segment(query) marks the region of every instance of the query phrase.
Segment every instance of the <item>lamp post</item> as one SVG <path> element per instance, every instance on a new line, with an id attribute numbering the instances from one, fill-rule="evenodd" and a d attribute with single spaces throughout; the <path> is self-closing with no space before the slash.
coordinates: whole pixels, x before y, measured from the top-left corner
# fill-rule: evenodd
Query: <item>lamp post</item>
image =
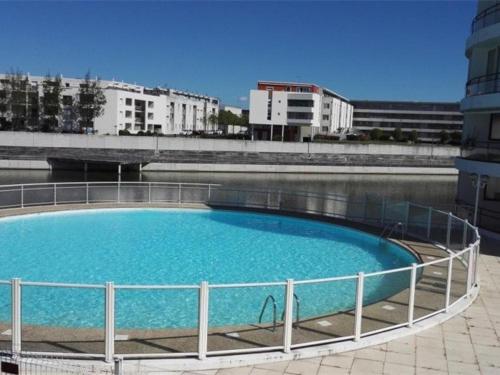
<path id="1" fill-rule="evenodd" d="M 487 184 L 488 180 L 488 175 L 472 174 L 470 176 L 472 180 L 472 186 L 476 188 L 475 201 L 474 209 L 473 224 L 475 226 L 477 225 L 477 221 L 478 207 L 480 190 L 485 188 Z"/>

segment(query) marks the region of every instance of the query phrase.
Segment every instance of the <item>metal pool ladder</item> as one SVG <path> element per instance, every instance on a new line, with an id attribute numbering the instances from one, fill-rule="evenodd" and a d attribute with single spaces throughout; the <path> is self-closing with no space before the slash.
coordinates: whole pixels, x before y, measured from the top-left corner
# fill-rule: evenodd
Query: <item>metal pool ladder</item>
<path id="1" fill-rule="evenodd" d="M 273 326 L 272 331 L 274 332 L 276 328 L 277 317 L 276 314 L 277 308 L 276 301 L 273 295 L 268 295 L 266 298 L 261 311 L 259 318 L 259 325 L 262 321 L 262 318 L 267 306 L 268 302 L 271 301 L 272 301 L 273 307 Z"/>
<path id="2" fill-rule="evenodd" d="M 295 325 L 294 323 L 295 328 L 299 328 L 300 309 L 300 300 L 298 296 L 294 293 L 293 292 L 293 296 L 296 306 L 295 306 L 296 316 Z M 283 311 L 282 315 L 281 320 L 284 320 L 285 311 Z"/>
<path id="3" fill-rule="evenodd" d="M 403 224 L 400 222 L 396 222 L 398 223 L 387 224 L 384 228 L 382 232 L 379 237 L 379 243 L 381 239 L 390 237 L 393 232 L 397 227 L 401 227 L 401 239 L 403 239 Z"/>

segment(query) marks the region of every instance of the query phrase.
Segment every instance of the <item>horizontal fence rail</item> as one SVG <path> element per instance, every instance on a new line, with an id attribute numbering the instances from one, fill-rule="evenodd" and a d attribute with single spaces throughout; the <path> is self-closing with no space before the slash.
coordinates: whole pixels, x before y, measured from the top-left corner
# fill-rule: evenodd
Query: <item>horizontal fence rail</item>
<path id="1" fill-rule="evenodd" d="M 480 237 L 476 227 L 451 213 L 409 202 L 396 202 L 376 196 L 350 197 L 345 195 L 273 190 L 234 188 L 213 184 L 142 182 L 67 182 L 0 186 L 0 214 L 21 208 L 64 205 L 119 204 L 201 204 L 216 208 L 253 209 L 269 212 L 308 215 L 318 218 L 336 219 L 379 229 L 393 228 L 393 238 L 408 238 L 430 244 L 442 249 L 443 256 L 436 259 L 431 257 L 407 267 L 383 271 L 318 279 L 269 281 L 249 283 L 214 284 L 204 281 L 196 285 L 116 285 L 112 282 L 100 284 L 53 283 L 44 281 L 0 280 L 0 286 L 4 291 L 0 305 L 10 308 L 10 322 L 5 322 L 10 330 L 10 351 L 14 356 L 45 353 L 23 337 L 24 328 L 34 329 L 23 321 L 23 294 L 38 288 L 48 288 L 54 292 L 96 293 L 96 302 L 104 310 L 102 326 L 91 332 L 102 341 L 101 351 L 93 350 L 56 353 L 67 357 L 100 358 L 112 363 L 116 358 L 196 357 L 202 360 L 210 356 L 280 350 L 286 353 L 296 348 L 349 340 L 359 341 L 368 336 L 402 327 L 411 327 L 416 323 L 438 314 L 446 313 L 456 304 L 472 295 L 477 282 Z M 175 298 L 185 298 L 190 292 L 193 296 L 189 312 L 197 316 L 197 329 L 181 332 L 185 350 L 171 350 L 158 344 L 148 351 L 135 351 L 134 346 L 128 347 L 127 335 L 119 335 L 116 319 L 124 313 L 120 310 L 119 297 L 123 293 L 186 293 Z M 266 295 L 282 296 L 283 314 L 272 329 L 263 325 L 261 336 L 251 336 L 256 342 L 263 337 L 268 341 L 252 346 L 235 340 L 236 344 L 225 344 L 221 337 L 237 338 L 234 327 L 213 327 L 211 323 L 211 310 L 216 302 L 214 296 L 222 290 L 237 293 L 259 290 Z M 352 290 L 348 296 L 352 306 L 336 313 L 345 320 L 347 328 L 340 334 L 307 336 L 303 327 L 311 318 L 307 317 L 299 321 L 299 300 L 301 288 L 338 288 Z M 407 289 L 398 294 L 402 300 L 396 302 L 406 309 L 404 314 L 389 322 L 381 323 L 373 306 L 381 300 L 373 299 L 367 291 L 374 282 L 389 283 L 395 278 L 406 280 Z M 433 306 L 425 305 L 425 293 L 434 293 Z M 425 277 L 431 281 L 427 290 L 419 284 Z M 164 340 L 170 339 L 167 331 Z"/>

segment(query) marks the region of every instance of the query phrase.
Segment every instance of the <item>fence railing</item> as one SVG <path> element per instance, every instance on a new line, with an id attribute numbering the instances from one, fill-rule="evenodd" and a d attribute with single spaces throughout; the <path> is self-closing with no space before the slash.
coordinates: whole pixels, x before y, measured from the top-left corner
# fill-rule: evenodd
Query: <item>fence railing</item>
<path id="1" fill-rule="evenodd" d="M 471 25 L 471 34 L 483 28 L 500 22 L 500 4 L 494 4 L 475 16 Z"/>
<path id="2" fill-rule="evenodd" d="M 255 209 L 278 213 L 309 215 L 319 218 L 335 219 L 364 226 L 379 234 L 382 228 L 399 223 L 395 237 L 403 236 L 434 250 L 422 257 L 422 261 L 403 268 L 320 279 L 226 284 L 210 284 L 207 280 L 195 285 L 150 285 L 80 284 L 25 281 L 18 278 L 0 281 L 0 309 L 10 309 L 10 321 L 0 323 L 6 329 L 0 343 L 14 354 L 48 353 L 80 358 L 97 357 L 112 362 L 115 358 L 194 357 L 202 360 L 208 356 L 278 350 L 287 352 L 300 347 L 350 340 L 359 341 L 371 335 L 415 324 L 430 317 L 447 312 L 461 301 L 472 296 L 477 280 L 479 247 L 480 239 L 477 228 L 453 214 L 409 202 L 396 202 L 383 198 L 368 195 L 361 198 L 352 198 L 344 195 L 286 191 L 234 188 L 208 184 L 137 182 L 67 182 L 0 186 L 0 208 L 8 209 L 48 205 L 108 203 L 178 204 L 199 203 L 218 208 Z M 25 323 L 23 319 L 30 310 L 23 307 L 36 297 L 38 288 L 48 288 L 56 297 L 69 293 L 91 293 L 97 311 L 103 311 L 102 325 L 96 328 L 40 327 Z M 178 329 L 176 324 L 159 329 L 125 329 L 115 322 L 124 314 L 132 314 L 136 311 L 121 311 L 119 302 L 123 294 L 148 293 L 149 298 L 165 301 L 164 305 L 138 306 L 138 314 L 162 314 L 168 307 L 168 301 L 177 298 L 186 301 L 186 313 L 196 317 L 197 327 L 192 329 Z M 231 327 L 220 327 L 213 323 L 215 314 L 222 314 L 221 304 L 238 304 L 243 293 L 256 293 L 263 296 L 274 295 L 284 313 L 275 325 L 257 322 L 261 305 L 256 309 L 255 322 Z M 334 312 L 318 311 L 316 315 L 304 317 L 296 325 L 297 307 L 296 298 L 300 295 L 302 307 L 307 302 L 307 294 L 315 288 L 328 300 L 332 290 L 340 291 L 345 304 L 342 309 Z M 376 291 L 392 285 L 403 285 L 407 287 L 392 289 L 383 296 Z M 63 300 L 50 302 L 60 304 L 64 310 Z"/>

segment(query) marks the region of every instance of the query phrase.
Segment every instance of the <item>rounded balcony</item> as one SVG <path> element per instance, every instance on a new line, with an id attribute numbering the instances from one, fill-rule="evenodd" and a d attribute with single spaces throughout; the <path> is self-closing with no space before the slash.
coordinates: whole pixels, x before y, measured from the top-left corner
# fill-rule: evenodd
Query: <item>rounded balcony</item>
<path id="1" fill-rule="evenodd" d="M 471 26 L 471 34 L 467 40 L 466 45 L 466 56 L 470 59 L 472 49 L 476 47 L 485 47 L 491 43 L 496 43 L 500 38 L 500 4 L 495 4 L 476 15 Z"/>
<path id="2" fill-rule="evenodd" d="M 472 78 L 466 84 L 466 96 L 461 103 L 461 109 L 463 112 L 472 111 L 481 111 L 496 110 L 500 108 L 500 73 L 494 73 Z"/>

